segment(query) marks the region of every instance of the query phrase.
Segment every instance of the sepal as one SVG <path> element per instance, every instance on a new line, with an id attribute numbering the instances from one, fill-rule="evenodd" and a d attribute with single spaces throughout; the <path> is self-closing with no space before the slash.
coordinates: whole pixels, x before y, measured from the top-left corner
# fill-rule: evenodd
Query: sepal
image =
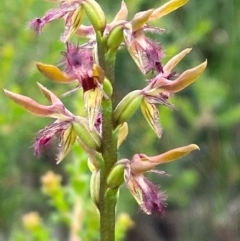
<path id="1" fill-rule="evenodd" d="M 132 21 L 131 20 L 132 31 L 136 31 L 144 26 L 148 21 L 154 10 L 155 9 L 150 9 L 146 11 L 139 12 L 135 15 Z"/>
<path id="2" fill-rule="evenodd" d="M 170 162 L 180 158 L 190 153 L 195 150 L 199 150 L 199 147 L 195 144 L 189 144 L 191 145 L 176 148 L 162 154 L 155 156 L 150 157 L 144 154 L 135 154 L 132 159 L 131 164 L 131 172 L 137 175 L 146 172 L 153 170 L 156 166 L 161 164 Z"/>
<path id="3" fill-rule="evenodd" d="M 63 72 L 57 67 L 53 65 L 49 65 L 40 63 L 37 63 L 36 65 L 39 71 L 46 77 L 58 83 L 68 83 L 74 81 L 74 78 L 73 78 L 69 76 Z"/>
<path id="4" fill-rule="evenodd" d="M 156 9 L 154 9 L 154 10 L 149 20 L 149 21 L 153 21 L 160 18 L 164 16 L 186 4 L 189 0 L 172 0 L 168 2 Z"/>
<path id="5" fill-rule="evenodd" d="M 207 65 L 207 59 L 206 61 L 199 65 L 194 68 L 186 70 L 186 71 L 181 74 L 178 78 L 173 81 L 169 81 L 165 79 L 162 79 L 163 81 L 161 85 L 161 89 L 164 91 L 171 92 L 169 93 L 174 93 L 178 92 L 182 90 L 191 84 L 202 74 L 205 69 Z M 162 81 L 158 82 L 161 83 L 161 82 Z"/>
<path id="6" fill-rule="evenodd" d="M 178 54 L 173 57 L 164 65 L 163 70 L 165 76 L 168 76 L 171 72 L 174 67 L 192 50 L 191 48 L 190 48 L 188 48 L 182 51 Z"/>
<path id="7" fill-rule="evenodd" d="M 127 20 L 128 14 L 128 10 L 125 2 L 123 1 L 125 0 L 123 0 L 121 6 L 120 10 L 119 10 L 114 19 L 112 23 L 115 23 L 122 20 Z"/>

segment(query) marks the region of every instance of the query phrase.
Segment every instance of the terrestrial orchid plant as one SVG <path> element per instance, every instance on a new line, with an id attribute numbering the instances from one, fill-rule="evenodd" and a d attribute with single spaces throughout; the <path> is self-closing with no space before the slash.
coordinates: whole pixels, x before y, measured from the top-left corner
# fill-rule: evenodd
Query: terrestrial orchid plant
<path id="1" fill-rule="evenodd" d="M 71 92 L 82 88 L 84 108 L 86 112 L 86 116 L 78 116 L 66 108 L 61 100 L 50 90 L 38 83 L 41 92 L 49 101 L 51 105 L 42 105 L 28 97 L 5 90 L 5 94 L 16 103 L 34 115 L 53 118 L 54 122 L 39 132 L 34 145 L 35 153 L 39 155 L 42 147 L 48 144 L 52 138 L 59 137 L 60 146 L 56 162 L 60 163 L 71 149 L 75 143 L 87 153 L 89 169 L 92 173 L 90 187 L 91 197 L 99 212 L 100 220 L 100 241 L 113 241 L 115 234 L 115 209 L 117 201 L 119 187 L 125 184 L 145 214 L 163 215 L 165 207 L 166 195 L 159 191 L 158 187 L 145 177 L 143 173 L 150 172 L 162 173 L 155 169 L 157 165 L 175 160 L 199 148 L 194 144 L 176 148 L 165 153 L 154 156 L 138 153 L 129 158 L 118 160 L 118 149 L 128 134 L 128 121 L 140 107 L 143 115 L 149 125 L 160 139 L 162 135 L 162 129 L 159 121 L 158 104 L 172 107 L 168 100 L 173 95 L 193 83 L 206 68 L 207 61 L 180 74 L 176 74 L 172 69 L 192 50 L 189 48 L 184 50 L 169 60 L 164 66 L 161 62 L 164 56 L 163 46 L 146 36 L 146 32 L 162 33 L 164 29 L 149 25 L 154 21 L 186 4 L 189 0 L 172 0 L 155 9 L 151 9 L 137 13 L 131 20 L 127 20 L 128 14 L 127 4 L 123 0 L 120 8 L 112 22 L 108 23 L 105 14 L 98 2 L 94 0 L 56 0 L 59 6 L 46 12 L 42 18 L 36 18 L 29 22 L 29 26 L 40 35 L 45 25 L 55 20 L 62 18 L 65 24 L 63 33 L 60 39 L 66 46 L 66 50 L 62 52 L 63 58 L 59 66 L 37 63 L 38 70 L 46 77 L 60 84 L 76 82 L 77 86 L 74 90 L 67 90 Z M 126 95 L 119 103 L 114 103 L 115 61 L 117 52 L 126 47 L 130 55 L 144 76 L 151 73 L 152 78 L 146 80 L 146 87 L 139 90 L 134 90 Z M 72 35 L 88 40 L 82 45 L 77 45 L 71 42 Z M 91 22 L 90 26 L 82 25 L 85 17 Z"/>

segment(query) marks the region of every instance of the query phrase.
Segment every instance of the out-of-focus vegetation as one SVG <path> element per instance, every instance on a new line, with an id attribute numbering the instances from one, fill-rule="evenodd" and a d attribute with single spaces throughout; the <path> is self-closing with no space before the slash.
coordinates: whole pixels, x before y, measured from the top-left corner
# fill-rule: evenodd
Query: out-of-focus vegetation
<path id="1" fill-rule="evenodd" d="M 130 132 L 128 138 L 121 148 L 119 156 L 129 158 L 135 153 L 157 154 L 179 146 L 194 143 L 198 144 L 202 150 L 180 160 L 161 167 L 172 176 L 150 176 L 169 195 L 166 216 L 160 220 L 156 217 L 150 217 L 140 214 L 134 200 L 123 187 L 118 207 L 120 211 L 129 211 L 136 219 L 135 229 L 128 234 L 129 240 L 150 240 L 219 241 L 224 240 L 237 241 L 240 235 L 240 94 L 239 76 L 240 52 L 240 2 L 236 0 L 228 1 L 223 0 L 207 1 L 191 0 L 187 5 L 156 22 L 155 25 L 167 29 L 160 37 L 150 33 L 152 38 L 157 38 L 164 48 L 166 56 L 164 61 L 187 47 L 193 47 L 192 52 L 178 65 L 177 72 L 195 66 L 207 58 L 208 67 L 204 74 L 190 87 L 171 99 L 176 109 L 160 108 L 160 118 L 164 131 L 163 137 L 159 140 L 148 128 L 145 121 L 139 118 L 140 111 L 130 121 Z M 23 229 L 21 216 L 30 211 L 38 211 L 44 219 L 50 211 L 47 198 L 40 192 L 40 177 L 50 170 L 63 175 L 63 182 L 67 183 L 69 179 L 65 167 L 71 165 L 71 156 L 59 165 L 55 165 L 54 149 L 47 149 L 41 158 L 36 158 L 31 147 L 36 132 L 49 124 L 49 120 L 37 118 L 25 112 L 6 98 L 2 92 L 0 98 L 0 240 L 13 240 L 13 234 Z M 60 95 L 67 90 L 65 86 L 58 86 L 44 78 L 36 69 L 35 61 L 56 64 L 61 58 L 60 51 L 64 50 L 64 45 L 58 40 L 64 24 L 60 21 L 54 22 L 45 28 L 41 36 L 35 36 L 26 26 L 26 22 L 37 16 L 42 16 L 45 11 L 54 6 L 54 3 L 38 0 L 9 0 L 0 2 L 0 74 L 0 87 L 28 95 L 44 103 L 36 84 L 37 80 Z M 144 85 L 144 78 L 123 48 L 118 55 L 116 76 L 117 96 L 119 100 L 125 93 Z M 149 0 L 126 0 L 131 16 L 137 11 L 159 6 L 165 1 Z M 110 20 L 120 5 L 120 1 L 100 0 Z M 70 108 L 77 108 L 68 95 L 64 100 Z M 84 203 L 82 209 L 87 208 Z"/>

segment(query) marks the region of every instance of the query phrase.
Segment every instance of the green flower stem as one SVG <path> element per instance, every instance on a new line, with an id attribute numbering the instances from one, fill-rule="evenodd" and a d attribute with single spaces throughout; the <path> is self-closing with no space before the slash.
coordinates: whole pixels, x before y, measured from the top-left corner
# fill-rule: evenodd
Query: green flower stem
<path id="1" fill-rule="evenodd" d="M 110 192 L 107 189 L 107 178 L 111 169 L 117 160 L 117 139 L 113 133 L 113 127 L 112 114 L 113 116 L 112 99 L 103 99 L 102 102 L 102 153 L 104 162 L 101 166 L 100 175 L 100 191 L 99 196 L 100 204 L 99 202 L 100 222 L 100 241 L 115 241 L 115 217 L 116 195 L 116 191 Z M 113 83 L 114 81 L 114 61 L 109 61 L 105 58 L 106 54 L 106 44 L 101 35 L 97 33 L 98 53 L 98 58 L 100 66 L 104 69 L 106 77 Z"/>
<path id="2" fill-rule="evenodd" d="M 117 160 L 117 154 L 116 141 L 113 135 L 112 118 L 112 104 L 111 100 L 103 100 L 102 107 L 102 117 L 103 121 L 102 128 L 102 154 L 104 159 L 104 163 L 101 167 L 100 184 L 100 203 L 99 207 L 100 215 L 100 223 L 101 241 L 113 241 L 115 234 L 115 211 L 116 199 L 109 195 L 105 195 L 107 191 L 107 178 L 112 167 Z"/>

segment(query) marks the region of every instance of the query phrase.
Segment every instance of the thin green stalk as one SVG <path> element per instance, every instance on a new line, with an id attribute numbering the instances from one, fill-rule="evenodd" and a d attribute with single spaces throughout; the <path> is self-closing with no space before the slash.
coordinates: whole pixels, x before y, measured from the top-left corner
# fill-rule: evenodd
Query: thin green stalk
<path id="1" fill-rule="evenodd" d="M 117 141 L 114 137 L 113 132 L 112 116 L 113 112 L 111 99 L 103 99 L 102 104 L 102 152 L 104 163 L 101 167 L 100 174 L 100 189 L 99 198 L 100 202 L 99 206 L 100 218 L 100 241 L 115 241 L 115 221 L 116 191 L 107 190 L 106 180 L 110 171 L 117 160 Z M 105 56 L 105 46 L 101 36 L 97 34 L 98 50 L 98 55 L 99 63 L 104 70 L 106 75 L 109 80 L 113 83 L 114 79 L 114 63 L 106 63 Z"/>
<path id="2" fill-rule="evenodd" d="M 112 134 L 112 117 L 111 100 L 104 100 L 102 106 L 102 112 L 103 120 L 102 131 L 103 139 L 102 148 L 102 152 L 104 160 L 104 166 L 101 167 L 100 191 L 100 233 L 101 241 L 113 241 L 115 234 L 115 210 L 116 200 L 110 196 L 106 195 L 107 189 L 106 184 L 106 180 L 110 170 L 116 161 L 116 147 L 115 149 L 116 144 L 114 142 Z"/>

